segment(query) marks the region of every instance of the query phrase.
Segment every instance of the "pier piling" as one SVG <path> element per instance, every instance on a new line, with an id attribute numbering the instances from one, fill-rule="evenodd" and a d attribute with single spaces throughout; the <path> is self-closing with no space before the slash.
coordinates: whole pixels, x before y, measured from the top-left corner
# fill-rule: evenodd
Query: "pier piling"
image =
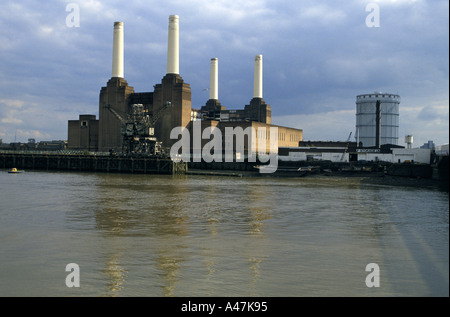
<path id="1" fill-rule="evenodd" d="M 105 155 L 82 155 L 60 154 L 45 154 L 23 153 L 0 153 L 0 167 L 5 169 L 16 168 L 26 170 L 52 170 L 75 171 L 107 172 L 128 173 L 161 174 L 185 174 L 187 171 L 187 162 L 175 162 L 169 158 L 149 157 L 125 157 Z"/>

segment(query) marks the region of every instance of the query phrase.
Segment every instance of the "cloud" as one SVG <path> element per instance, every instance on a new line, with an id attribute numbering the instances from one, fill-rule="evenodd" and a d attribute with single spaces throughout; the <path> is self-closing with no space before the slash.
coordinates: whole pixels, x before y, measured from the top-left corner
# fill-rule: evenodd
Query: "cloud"
<path id="1" fill-rule="evenodd" d="M 313 5 L 305 8 L 304 10 L 300 11 L 300 19 L 310 20 L 309 23 L 314 23 L 315 26 L 318 23 L 326 25 L 335 25 L 343 21 L 346 17 L 345 12 L 338 7 L 340 6 L 331 6 L 323 4 L 316 4 L 318 5 Z"/>
<path id="2" fill-rule="evenodd" d="M 23 123 L 23 122 L 22 118 L 21 120 L 19 114 L 23 109 L 25 103 L 24 102 L 20 100 L 8 99 L 0 99 L 0 123 L 8 125 L 17 125 Z"/>
<path id="3" fill-rule="evenodd" d="M 285 116 L 277 116 L 272 118 L 272 123 L 278 125 L 296 128 L 303 129 L 303 139 L 316 141 L 320 140 L 327 141 L 346 141 L 351 131 L 354 138 L 355 126 L 356 122 L 354 110 L 340 110 L 338 111 L 334 111 L 309 114 L 301 114 Z"/>
<path id="4" fill-rule="evenodd" d="M 425 121 L 437 121 L 448 120 L 449 110 L 449 108 L 445 106 L 424 106 L 417 116 L 417 119 Z"/>
<path id="5" fill-rule="evenodd" d="M 19 138 L 22 140 L 28 140 L 29 138 L 33 138 L 36 140 L 51 140 L 51 134 L 38 130 L 28 130 L 30 129 L 25 130 L 21 129 L 17 129 L 15 132 L 15 137 Z"/>
<path id="6" fill-rule="evenodd" d="M 353 142 L 355 137 L 356 110 L 343 110 L 329 111 L 307 114 L 301 114 L 285 116 L 272 116 L 272 123 L 277 125 L 286 126 L 303 129 L 303 140 L 345 141 L 351 131 Z M 448 143 L 449 126 L 449 109 L 444 100 L 444 104 L 422 107 L 418 107 L 404 106 L 400 103 L 400 123 L 398 144 L 404 146 L 404 136 L 411 134 L 414 136 L 415 147 L 417 147 L 425 143 L 429 140 L 434 140 L 436 144 L 444 144 Z"/>
<path id="7" fill-rule="evenodd" d="M 7 117 L 8 118 L 2 118 L 0 121 L 1 123 L 10 124 L 20 124 L 24 121 L 20 119 Z"/>
<path id="8" fill-rule="evenodd" d="M 22 108 L 24 104 L 24 101 L 20 100 L 12 99 L 0 99 L 0 104 L 1 108 Z"/>
<path id="9" fill-rule="evenodd" d="M 355 95 L 381 90 L 400 94 L 402 98 L 401 109 L 415 109 L 402 114 L 401 125 L 408 129 L 439 121 L 438 127 L 445 129 L 445 117 L 448 113 L 449 58 L 448 42 L 448 1 L 371 0 L 331 1 L 317 0 L 293 1 L 271 1 L 255 0 L 245 1 L 205 0 L 133 1 L 125 4 L 117 0 L 106 1 L 90 0 L 73 1 L 80 6 L 80 27 L 69 28 L 65 23 L 67 15 L 66 6 L 71 1 L 59 0 L 40 2 L 25 0 L 18 2 L 5 2 L 0 13 L 0 112 L 1 128 L 39 131 L 56 139 L 67 137 L 67 119 L 77 119 L 79 113 L 98 113 L 98 94 L 111 75 L 113 21 L 125 21 L 125 78 L 136 91 L 152 91 L 153 85 L 159 83 L 166 71 L 167 26 L 169 14 L 180 15 L 180 69 L 183 79 L 192 86 L 192 106 L 201 107 L 209 96 L 202 90 L 209 86 L 209 59 L 219 57 L 219 99 L 229 109 L 243 108 L 252 98 L 253 80 L 253 62 L 255 54 L 264 54 L 264 99 L 272 106 L 272 114 L 283 125 L 295 124 L 301 120 L 305 135 L 313 139 L 335 137 L 345 139 L 354 127 Z M 365 24 L 367 2 L 380 5 L 380 28 L 368 28 Z M 426 125 L 423 132 L 432 134 L 422 138 L 434 138 L 432 127 Z M 440 140 L 448 142 L 448 138 L 440 134 Z M 6 105 L 5 100 L 20 102 Z"/>
<path id="10" fill-rule="evenodd" d="M 400 138 L 406 135 L 412 134 L 414 137 L 414 146 L 417 147 L 425 143 L 429 140 L 433 140 L 437 145 L 446 144 L 448 143 L 449 128 L 449 108 L 445 105 L 438 106 L 417 107 L 400 106 Z"/>

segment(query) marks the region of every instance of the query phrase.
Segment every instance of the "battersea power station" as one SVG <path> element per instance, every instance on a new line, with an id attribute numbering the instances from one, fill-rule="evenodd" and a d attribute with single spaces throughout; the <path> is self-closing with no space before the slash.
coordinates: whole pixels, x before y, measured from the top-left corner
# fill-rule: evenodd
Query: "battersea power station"
<path id="1" fill-rule="evenodd" d="M 209 99 L 198 109 L 193 109 L 191 103 L 191 89 L 189 84 L 184 81 L 179 72 L 179 17 L 172 14 L 169 18 L 168 37 L 167 72 L 160 82 L 153 86 L 155 90 L 148 92 L 135 92 L 133 87 L 129 86 L 124 76 L 124 22 L 114 22 L 112 65 L 112 75 L 105 87 L 101 88 L 99 96 L 99 118 L 91 114 L 80 114 L 78 120 L 68 120 L 68 148 L 93 152 L 136 153 L 152 154 L 165 153 L 179 140 L 173 136 L 173 130 L 177 128 L 189 132 L 190 142 L 190 153 L 195 153 L 196 147 L 203 148 L 209 141 L 203 134 L 198 143 L 193 139 L 196 128 L 220 131 L 221 143 L 221 152 L 231 140 L 226 138 L 226 131 L 233 129 L 241 129 L 248 132 L 243 146 L 246 154 L 269 152 L 270 145 L 275 139 L 277 147 L 297 147 L 303 136 L 303 130 L 271 125 L 271 108 L 263 98 L 263 62 L 262 55 L 255 55 L 254 84 L 253 97 L 249 99 L 249 104 L 238 110 L 229 110 L 219 101 L 218 86 L 218 58 L 210 58 Z"/>

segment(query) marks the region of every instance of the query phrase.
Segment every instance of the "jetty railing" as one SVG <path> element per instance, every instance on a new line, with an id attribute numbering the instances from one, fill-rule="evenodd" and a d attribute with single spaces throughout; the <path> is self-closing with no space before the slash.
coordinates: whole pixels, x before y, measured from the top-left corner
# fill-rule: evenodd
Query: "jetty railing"
<path id="1" fill-rule="evenodd" d="M 105 172 L 135 173 L 154 174 L 185 174 L 187 171 L 187 163 L 183 162 L 176 162 L 168 158 L 145 156 L 138 157 L 116 156 L 104 153 L 87 154 L 73 153 L 60 153 L 56 151 L 50 151 L 46 152 L 39 151 L 39 153 L 26 151 L 21 152 L 17 151 L 2 151 L 0 154 L 0 168 L 8 169 L 9 168 L 16 168 L 26 170 L 53 170 L 76 171 Z"/>

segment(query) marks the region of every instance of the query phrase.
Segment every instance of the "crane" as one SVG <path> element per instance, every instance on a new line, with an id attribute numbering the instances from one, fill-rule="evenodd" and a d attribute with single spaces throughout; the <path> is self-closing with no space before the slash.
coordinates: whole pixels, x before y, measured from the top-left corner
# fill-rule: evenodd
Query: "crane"
<path id="1" fill-rule="evenodd" d="M 133 104 L 127 119 L 123 118 L 117 111 L 108 104 L 104 106 L 115 115 L 114 116 L 122 123 L 121 133 L 123 138 L 122 147 L 122 152 L 126 155 L 157 155 L 161 154 L 161 142 L 158 141 L 154 135 L 154 127 L 156 123 L 167 109 L 171 106 L 171 102 L 167 101 L 155 115 L 151 118 L 145 112 L 143 104 Z"/>
<path id="2" fill-rule="evenodd" d="M 344 158 L 347 151 L 348 151 L 349 143 L 349 142 L 351 138 L 352 132 L 350 132 L 346 142 L 346 146 L 345 147 L 344 152 L 343 152 L 341 157 L 340 160 L 342 162 Z"/>

